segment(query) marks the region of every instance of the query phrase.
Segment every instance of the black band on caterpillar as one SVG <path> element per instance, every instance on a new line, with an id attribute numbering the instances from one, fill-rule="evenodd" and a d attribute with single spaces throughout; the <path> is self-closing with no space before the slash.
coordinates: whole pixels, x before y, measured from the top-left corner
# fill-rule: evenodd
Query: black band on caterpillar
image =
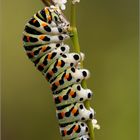
<path id="1" fill-rule="evenodd" d="M 54 101 L 56 105 L 56 115 L 58 119 L 60 128 L 60 132 L 64 140 L 89 140 L 88 129 L 87 124 L 84 122 L 90 119 L 93 119 L 94 113 L 93 109 L 87 110 L 83 103 L 86 100 L 90 100 L 93 94 L 91 90 L 87 89 L 83 89 L 81 85 L 81 80 L 89 78 L 89 71 L 85 69 L 80 69 L 79 62 L 83 60 L 82 54 L 73 53 L 69 53 L 69 46 L 63 42 L 70 37 L 68 31 L 69 23 L 58 8 L 53 6 L 54 7 L 46 7 L 42 10 L 35 14 L 29 21 L 26 25 L 23 33 L 23 37 L 24 47 L 29 58 L 35 65 L 38 70 L 43 74 L 50 84 L 51 89 L 53 94 Z"/>

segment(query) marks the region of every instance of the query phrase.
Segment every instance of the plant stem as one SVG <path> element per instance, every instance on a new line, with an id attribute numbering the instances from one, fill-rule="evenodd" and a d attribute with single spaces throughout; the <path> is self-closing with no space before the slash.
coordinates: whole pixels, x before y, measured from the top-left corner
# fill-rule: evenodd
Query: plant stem
<path id="1" fill-rule="evenodd" d="M 50 2 L 47 0 L 41 0 L 44 4 L 46 6 L 50 6 Z"/>
<path id="2" fill-rule="evenodd" d="M 71 2 L 71 31 L 72 35 L 71 40 L 72 40 L 75 52 L 79 53 L 80 55 L 80 47 L 78 38 L 78 34 L 76 26 L 76 8 L 75 4 L 72 4 Z M 90 136 L 90 140 L 94 140 L 94 130 L 93 125 L 91 120 L 88 120 L 87 123 L 89 130 Z M 90 103 L 88 100 L 84 102 L 85 107 L 89 110 L 90 108 Z M 83 88 L 87 88 L 87 85 L 85 80 L 83 80 L 81 84 Z M 81 68 L 83 68 L 83 62 L 81 62 Z"/>

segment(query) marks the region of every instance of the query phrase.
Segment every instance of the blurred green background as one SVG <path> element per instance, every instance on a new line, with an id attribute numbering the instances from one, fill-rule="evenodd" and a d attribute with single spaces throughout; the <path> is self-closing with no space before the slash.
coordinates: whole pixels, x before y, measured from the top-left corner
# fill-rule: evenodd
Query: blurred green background
<path id="1" fill-rule="evenodd" d="M 95 140 L 138 140 L 138 0 L 81 0 L 81 2 L 77 8 L 77 21 L 79 34 L 79 38 L 82 52 L 84 52 L 86 56 L 84 63 L 86 68 L 90 69 L 91 77 L 87 82 L 89 88 L 93 90 L 95 94 L 91 103 L 91 106 L 95 108 L 97 121 L 102 126 L 99 131 L 95 130 Z M 2 39 L 2 65 L 2 126 L 2 140 L 61 140 L 59 133 L 58 125 L 55 116 L 55 107 L 52 98 L 51 92 L 46 81 L 39 71 L 36 70 L 32 63 L 28 60 L 26 55 L 22 46 L 22 33 L 25 24 L 31 16 L 39 10 L 43 8 L 43 4 L 38 0 L 3 0 L 1 3 L 2 26 L 1 27 L 2 31 L 1 35 Z"/>

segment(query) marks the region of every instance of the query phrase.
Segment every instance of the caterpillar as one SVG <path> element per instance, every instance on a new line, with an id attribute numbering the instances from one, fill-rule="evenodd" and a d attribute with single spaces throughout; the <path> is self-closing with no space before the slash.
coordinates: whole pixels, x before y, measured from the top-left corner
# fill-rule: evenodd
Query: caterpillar
<path id="1" fill-rule="evenodd" d="M 29 59 L 33 62 L 35 66 L 44 76 L 49 83 L 50 87 L 52 91 L 53 97 L 56 107 L 56 116 L 58 119 L 60 131 L 61 137 L 62 135 L 63 140 L 89 140 L 89 131 L 87 126 L 86 121 L 93 119 L 94 115 L 94 111 L 91 107 L 89 111 L 85 107 L 83 102 L 92 98 L 93 93 L 90 89 L 86 89 L 82 88 L 81 84 L 82 80 L 89 78 L 89 71 L 85 69 L 81 69 L 79 65 L 80 62 L 83 61 L 84 57 L 83 53 L 79 54 L 78 53 L 70 52 L 70 48 L 66 43 L 65 45 L 65 40 L 70 39 L 69 27 L 70 29 L 70 24 L 61 11 L 58 7 L 53 6 L 49 6 L 39 11 L 26 23 L 25 28 L 23 34 L 23 45 L 27 55 Z"/>

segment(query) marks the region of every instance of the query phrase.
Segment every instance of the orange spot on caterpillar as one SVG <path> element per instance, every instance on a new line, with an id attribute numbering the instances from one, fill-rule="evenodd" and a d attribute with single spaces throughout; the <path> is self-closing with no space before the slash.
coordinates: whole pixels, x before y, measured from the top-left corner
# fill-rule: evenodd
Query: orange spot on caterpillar
<path id="1" fill-rule="evenodd" d="M 43 46 L 41 49 L 42 53 L 43 52 L 46 50 L 46 46 Z"/>
<path id="2" fill-rule="evenodd" d="M 48 20 L 51 21 L 51 16 L 48 16 Z"/>
<path id="3" fill-rule="evenodd" d="M 40 37 L 39 35 L 39 39 L 43 40 L 45 37 L 45 35 L 41 35 Z"/>
<path id="4" fill-rule="evenodd" d="M 49 53 L 47 58 L 50 60 L 52 55 Z"/>
<path id="5" fill-rule="evenodd" d="M 65 131 L 64 129 L 64 135 L 68 134 L 67 133 L 66 129 Z"/>
<path id="6" fill-rule="evenodd" d="M 79 127 L 77 126 L 79 125 L 75 125 L 74 129 L 72 130 L 77 131 Z"/>
<path id="7" fill-rule="evenodd" d="M 33 22 L 34 23 L 38 20 L 34 19 Z"/>
<path id="8" fill-rule="evenodd" d="M 47 8 L 45 8 L 45 13 L 48 14 L 49 14 L 49 12 Z"/>
<path id="9" fill-rule="evenodd" d="M 27 41 L 30 42 L 30 38 L 31 37 L 27 36 Z"/>
<path id="10" fill-rule="evenodd" d="M 47 26 L 47 23 L 43 22 L 41 25 L 44 27 Z"/>
<path id="11" fill-rule="evenodd" d="M 65 79 L 68 79 L 69 78 L 69 74 L 66 74 L 65 77 Z"/>
<path id="12" fill-rule="evenodd" d="M 74 91 L 71 90 L 70 93 L 71 97 L 72 96 L 74 95 Z"/>
<path id="13" fill-rule="evenodd" d="M 52 75 L 54 74 L 52 70 L 48 72 L 51 76 Z"/>
<path id="14" fill-rule="evenodd" d="M 72 111 L 72 114 L 75 114 L 77 111 L 78 110 L 74 108 Z"/>
<path id="15" fill-rule="evenodd" d="M 57 64 L 58 67 L 60 67 L 62 63 L 60 59 Z"/>
<path id="16" fill-rule="evenodd" d="M 64 117 L 65 116 L 65 112 L 61 112 L 61 116 Z"/>
<path id="17" fill-rule="evenodd" d="M 47 16 L 47 18 L 50 22 L 51 21 L 51 17 L 49 12 L 47 8 L 45 8 L 45 12 Z"/>
<path id="18" fill-rule="evenodd" d="M 59 81 L 56 81 L 55 84 L 57 86 L 59 86 Z"/>
<path id="19" fill-rule="evenodd" d="M 59 96 L 59 100 L 62 101 L 63 97 L 61 96 Z"/>

